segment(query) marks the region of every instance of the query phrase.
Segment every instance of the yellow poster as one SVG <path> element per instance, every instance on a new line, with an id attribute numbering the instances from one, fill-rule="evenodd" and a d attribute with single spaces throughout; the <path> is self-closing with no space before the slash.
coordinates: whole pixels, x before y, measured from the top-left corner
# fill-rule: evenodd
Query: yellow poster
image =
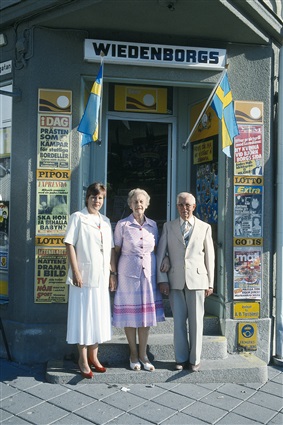
<path id="1" fill-rule="evenodd" d="M 219 130 L 219 120 L 214 110 L 210 106 L 202 116 L 199 123 L 191 137 L 190 140 L 192 142 L 200 140 L 205 139 L 218 134 Z M 206 101 L 203 101 L 192 106 L 190 116 L 190 129 L 192 129 L 197 121 L 204 106 Z"/>
<path id="2" fill-rule="evenodd" d="M 63 90 L 43 89 L 39 89 L 38 94 L 38 112 L 49 113 L 72 114 L 72 91 L 68 90 Z"/>
<path id="3" fill-rule="evenodd" d="M 67 253 L 65 248 L 40 247 L 36 247 L 36 268 L 35 273 L 36 277 L 35 292 L 35 303 L 67 303 L 68 295 L 68 286 L 65 282 L 67 277 L 68 265 Z"/>
<path id="4" fill-rule="evenodd" d="M 208 141 L 194 145 L 193 154 L 193 164 L 197 164 L 211 162 L 213 158 L 213 140 L 208 140 Z"/>
<path id="5" fill-rule="evenodd" d="M 233 319 L 240 320 L 258 319 L 259 318 L 260 304 L 259 302 L 236 302 L 238 303 L 234 303 L 234 310 Z"/>
<path id="6" fill-rule="evenodd" d="M 235 109 L 235 113 L 236 119 L 238 124 L 263 124 L 263 102 L 253 101 L 235 101 L 234 103 Z"/>
<path id="7" fill-rule="evenodd" d="M 163 114 L 168 113 L 167 108 L 167 88 L 143 87 L 131 86 L 115 85 L 115 93 L 114 110 L 117 111 L 146 112 L 144 113 L 156 113 Z"/>

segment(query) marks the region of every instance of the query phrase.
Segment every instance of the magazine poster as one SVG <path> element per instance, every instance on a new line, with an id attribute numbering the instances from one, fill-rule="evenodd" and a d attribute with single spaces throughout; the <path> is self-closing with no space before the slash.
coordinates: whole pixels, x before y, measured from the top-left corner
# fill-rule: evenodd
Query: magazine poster
<path id="1" fill-rule="evenodd" d="M 70 207 L 69 205 L 70 195 L 70 180 L 66 180 L 70 175 L 70 171 L 54 170 L 37 170 L 37 210 L 36 233 L 38 235 L 50 234 L 57 235 L 65 234 L 65 232 L 68 220 Z M 52 179 L 48 178 L 52 175 Z"/>
<path id="2" fill-rule="evenodd" d="M 35 303 L 67 303 L 68 297 L 68 285 L 66 285 L 66 281 L 68 268 L 68 261 L 66 249 L 63 247 L 54 248 L 50 247 L 36 247 L 36 269 L 35 273 L 36 277 L 35 292 Z"/>
<path id="3" fill-rule="evenodd" d="M 234 299 L 261 299 L 262 283 L 262 248 L 249 247 L 251 248 L 234 248 Z"/>
<path id="4" fill-rule="evenodd" d="M 262 237 L 263 233 L 263 225 L 262 220 L 263 216 L 262 212 L 263 198 L 263 186 L 234 186 L 235 192 L 234 219 L 234 236 L 247 237 Z"/>
<path id="5" fill-rule="evenodd" d="M 263 175 L 263 126 L 261 125 L 238 125 L 239 131 L 239 135 L 234 138 L 234 175 Z"/>
<path id="6" fill-rule="evenodd" d="M 45 114 L 39 114 L 38 117 L 38 161 L 37 168 L 49 168 L 70 169 L 70 137 L 69 137 L 71 130 L 71 115 Z"/>

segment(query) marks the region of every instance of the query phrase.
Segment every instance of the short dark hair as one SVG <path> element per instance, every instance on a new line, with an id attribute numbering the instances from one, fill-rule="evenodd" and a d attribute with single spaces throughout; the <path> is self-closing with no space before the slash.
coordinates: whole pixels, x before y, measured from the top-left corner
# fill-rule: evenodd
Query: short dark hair
<path id="1" fill-rule="evenodd" d="M 88 199 L 91 196 L 95 196 L 99 194 L 102 194 L 105 199 L 106 195 L 106 190 L 105 186 L 101 183 L 98 183 L 96 182 L 88 186 L 86 193 L 85 207 L 86 205 L 87 207 Z"/>

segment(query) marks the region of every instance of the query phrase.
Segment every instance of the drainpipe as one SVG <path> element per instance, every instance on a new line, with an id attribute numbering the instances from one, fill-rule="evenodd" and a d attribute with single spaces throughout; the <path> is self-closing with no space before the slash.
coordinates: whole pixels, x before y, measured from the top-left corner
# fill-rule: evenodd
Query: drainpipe
<path id="1" fill-rule="evenodd" d="M 283 162 L 283 47 L 280 48 L 279 63 L 279 78 L 278 101 L 278 131 L 277 174 L 277 200 L 276 223 L 276 354 L 273 359 L 275 364 L 283 366 L 283 222 L 282 218 L 283 214 L 283 170 L 282 166 Z"/>

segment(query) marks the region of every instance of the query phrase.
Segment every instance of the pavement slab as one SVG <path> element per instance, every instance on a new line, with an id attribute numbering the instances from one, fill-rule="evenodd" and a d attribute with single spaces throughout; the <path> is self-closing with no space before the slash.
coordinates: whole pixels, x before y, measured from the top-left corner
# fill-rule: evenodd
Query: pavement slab
<path id="1" fill-rule="evenodd" d="M 160 382 L 143 382 L 143 376 L 155 377 L 156 374 L 143 371 L 136 373 L 125 368 L 124 377 L 125 381 L 134 373 L 136 377 L 134 383 L 130 378 L 127 382 L 99 382 L 95 379 L 91 382 L 81 378 L 74 367 L 70 382 L 51 383 L 46 380 L 48 365 L 23 365 L 10 362 L 6 359 L 0 359 L 0 425 L 32 424 L 37 425 L 133 425 L 137 424 L 174 425 L 194 425 L 201 424 L 222 425 L 269 424 L 278 425 L 283 423 L 283 369 L 277 365 L 266 366 L 267 374 L 267 381 L 261 382 L 255 381 L 253 373 L 250 381 L 240 382 L 214 382 L 210 379 L 204 380 L 205 376 L 211 378 L 211 375 L 205 375 L 199 380 L 184 382 L 179 379 L 168 380 Z M 193 376 L 200 377 L 201 373 L 194 373 Z M 104 380 L 108 375 L 108 371 L 103 376 Z"/>

